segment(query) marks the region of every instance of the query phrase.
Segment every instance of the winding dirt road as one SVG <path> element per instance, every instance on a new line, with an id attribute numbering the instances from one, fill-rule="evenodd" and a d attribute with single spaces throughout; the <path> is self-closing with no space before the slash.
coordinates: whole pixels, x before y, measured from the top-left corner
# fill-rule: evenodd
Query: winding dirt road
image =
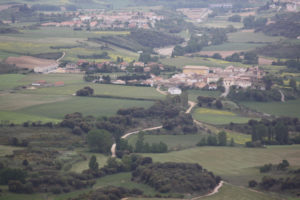
<path id="1" fill-rule="evenodd" d="M 150 131 L 160 129 L 162 128 L 162 125 L 154 127 L 152 127 L 140 130 L 127 133 L 120 138 L 124 139 L 130 136 L 130 135 L 137 134 L 141 131 Z M 191 112 L 193 108 L 196 104 L 195 102 L 191 101 L 188 102 L 190 106 L 189 107 L 186 111 L 187 114 Z M 111 148 L 111 151 L 112 157 L 116 157 L 116 143 L 114 143 Z"/>
<path id="2" fill-rule="evenodd" d="M 205 197 L 213 195 L 219 192 L 219 189 L 223 186 L 224 182 L 225 181 L 220 181 L 220 183 L 215 187 L 213 191 L 205 195 L 200 196 L 192 198 L 191 200 L 197 200 L 202 198 Z"/>

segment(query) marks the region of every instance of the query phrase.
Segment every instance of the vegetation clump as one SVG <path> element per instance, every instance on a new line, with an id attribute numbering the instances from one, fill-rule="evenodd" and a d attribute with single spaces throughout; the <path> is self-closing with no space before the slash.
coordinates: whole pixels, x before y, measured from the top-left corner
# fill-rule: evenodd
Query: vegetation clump
<path id="1" fill-rule="evenodd" d="M 204 169 L 198 164 L 182 163 L 178 163 L 168 162 L 166 163 L 156 163 L 148 165 L 144 167 L 140 167 L 135 170 L 132 174 L 132 179 L 135 181 L 144 183 L 149 185 L 154 188 L 158 191 L 164 193 L 172 192 L 179 193 L 198 193 L 203 194 L 207 193 L 215 188 L 222 178 L 218 177 L 215 177 L 213 173 L 208 171 Z"/>

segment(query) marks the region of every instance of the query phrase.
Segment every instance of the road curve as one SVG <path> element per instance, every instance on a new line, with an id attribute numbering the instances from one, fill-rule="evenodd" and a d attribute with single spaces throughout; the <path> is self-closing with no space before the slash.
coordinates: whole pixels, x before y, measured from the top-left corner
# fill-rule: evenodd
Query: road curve
<path id="1" fill-rule="evenodd" d="M 120 138 L 124 139 L 130 136 L 130 135 L 137 134 L 141 131 L 148 131 L 160 129 L 162 128 L 162 125 L 154 127 L 152 127 L 140 130 L 127 133 Z M 190 106 L 189 107 L 186 111 L 187 114 L 191 112 L 193 108 L 196 104 L 195 102 L 191 101 L 188 102 Z M 116 157 L 116 143 L 114 143 L 111 148 L 111 151 L 112 157 Z"/>
<path id="2" fill-rule="evenodd" d="M 202 198 L 205 197 L 213 195 L 219 192 L 219 189 L 223 186 L 224 182 L 225 181 L 220 181 L 220 183 L 215 187 L 213 191 L 205 195 L 200 196 L 192 198 L 191 200 L 197 200 Z"/>

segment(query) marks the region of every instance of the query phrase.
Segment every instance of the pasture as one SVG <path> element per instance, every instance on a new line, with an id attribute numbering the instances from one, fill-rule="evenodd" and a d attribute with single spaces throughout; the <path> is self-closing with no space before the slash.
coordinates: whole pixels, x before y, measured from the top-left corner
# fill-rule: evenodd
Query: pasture
<path id="1" fill-rule="evenodd" d="M 288 146 L 268 146 L 265 148 L 256 148 L 234 147 L 199 147 L 162 154 L 143 154 L 146 156 L 151 156 L 155 162 L 179 162 L 198 163 L 207 169 L 222 177 L 224 180 L 233 184 L 247 186 L 249 180 L 254 179 L 258 181 L 266 174 L 260 174 L 258 167 L 268 163 L 276 164 L 280 162 L 284 159 L 287 159 L 292 166 L 300 168 L 300 157 L 298 156 L 300 152 L 300 145 L 290 145 Z"/>
<path id="2" fill-rule="evenodd" d="M 212 109 L 204 108 L 198 108 L 194 110 L 193 115 L 193 116 L 196 120 L 204 122 L 210 124 L 218 125 L 225 124 L 229 124 L 230 122 L 237 123 L 247 123 L 251 118 L 240 116 L 232 112 L 228 111 Z"/>
<path id="3" fill-rule="evenodd" d="M 283 37 L 276 37 L 268 36 L 260 32 L 256 33 L 252 32 L 239 31 L 237 32 L 228 34 L 228 41 L 234 43 L 247 43 L 251 42 L 256 43 L 270 43 L 280 41 L 278 40 L 283 39 Z"/>
<path id="4" fill-rule="evenodd" d="M 300 108 L 299 110 L 300 104 L 300 99 L 296 99 L 298 100 L 291 100 L 284 102 L 240 102 L 240 104 L 241 104 L 252 109 L 257 111 L 266 113 L 274 115 L 279 116 L 300 117 Z"/>
<path id="5" fill-rule="evenodd" d="M 206 197 L 202 197 L 201 199 L 206 200 L 254 200 L 252 199 L 259 200 L 277 200 L 281 199 L 278 195 L 267 193 L 257 192 L 244 187 L 235 186 L 227 183 L 225 183 L 219 191 L 219 192 L 211 196 Z M 129 198 L 129 200 L 178 200 L 180 199 L 168 198 Z"/>
<path id="6" fill-rule="evenodd" d="M 201 90 L 190 89 L 189 91 L 188 89 L 188 97 L 190 101 L 192 101 L 197 102 L 197 98 L 198 96 L 213 97 L 217 98 L 218 97 L 221 95 L 221 92 L 217 91 Z"/>
<path id="7" fill-rule="evenodd" d="M 0 83 L 1 81 L 0 87 L 0 91 L 3 90 L 13 89 L 14 88 L 21 85 L 20 80 L 25 77 L 25 75 L 17 74 L 4 74 L 0 75 Z"/>
<path id="8" fill-rule="evenodd" d="M 161 59 L 161 62 L 166 65 L 170 65 L 175 66 L 179 68 L 182 68 L 187 65 L 202 65 L 210 67 L 217 67 L 224 68 L 231 65 L 243 67 L 248 67 L 248 65 L 245 65 L 241 63 L 234 63 L 223 60 L 219 60 L 211 58 L 195 57 L 188 57 L 182 56 L 178 56 L 174 58 L 169 58 Z"/>
<path id="9" fill-rule="evenodd" d="M 126 100 L 102 98 L 84 97 L 71 97 L 69 100 L 52 103 L 43 104 L 25 108 L 18 110 L 18 112 L 31 115 L 44 117 L 57 119 L 61 119 L 67 114 L 75 112 L 79 112 L 85 115 L 92 115 L 96 117 L 108 116 L 112 116 L 116 114 L 117 110 L 121 108 L 140 107 L 149 107 L 154 103 L 151 101 L 142 101 Z"/>

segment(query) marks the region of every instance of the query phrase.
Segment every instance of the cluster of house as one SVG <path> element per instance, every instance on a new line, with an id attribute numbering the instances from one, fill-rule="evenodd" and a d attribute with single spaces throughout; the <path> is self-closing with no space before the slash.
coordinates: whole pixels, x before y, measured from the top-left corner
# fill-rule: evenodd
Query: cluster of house
<path id="1" fill-rule="evenodd" d="M 85 14 L 78 12 L 75 13 L 73 20 L 69 21 L 57 22 L 53 22 L 43 23 L 42 26 L 72 27 L 76 28 L 84 27 L 88 27 L 92 29 L 98 29 L 102 30 L 109 29 L 133 29 L 138 28 L 145 29 L 149 29 L 152 27 L 154 27 L 156 22 L 165 18 L 158 15 L 153 12 L 145 12 L 125 11 L 121 11 L 117 12 L 117 11 L 112 12 L 104 11 L 96 11 L 91 13 Z"/>
<path id="2" fill-rule="evenodd" d="M 300 9 L 298 9 L 300 6 L 300 1 L 298 0 L 272 0 L 274 1 L 270 4 L 270 8 L 275 9 L 279 12 L 280 11 L 285 8 L 281 5 L 277 3 L 283 3 L 285 7 L 286 11 L 291 12 L 296 12 Z"/>
<path id="3" fill-rule="evenodd" d="M 203 66 L 185 66 L 183 69 L 183 73 L 174 75 L 168 79 L 164 79 L 161 77 L 154 76 L 150 79 L 145 80 L 142 84 L 155 85 L 162 85 L 166 87 L 173 88 L 173 87 L 182 86 L 196 88 L 207 88 L 213 90 L 217 89 L 217 82 L 221 80 L 224 87 L 237 86 L 243 88 L 254 86 L 258 84 L 264 75 L 264 72 L 256 66 L 256 67 L 243 68 L 239 67 L 229 66 L 224 69 L 220 68 L 216 68 Z"/>

